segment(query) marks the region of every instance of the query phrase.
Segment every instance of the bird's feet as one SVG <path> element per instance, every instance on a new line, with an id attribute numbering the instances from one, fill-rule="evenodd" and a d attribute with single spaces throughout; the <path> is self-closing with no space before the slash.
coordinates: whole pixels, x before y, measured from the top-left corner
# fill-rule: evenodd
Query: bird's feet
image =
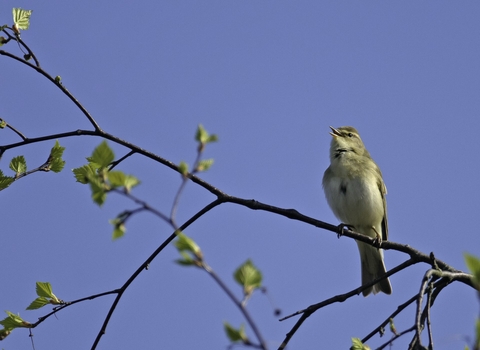
<path id="1" fill-rule="evenodd" d="M 342 223 L 337 226 L 337 237 L 340 238 L 343 234 L 344 229 L 346 228 L 353 231 L 356 228 L 352 225 L 347 224 L 343 223 Z"/>
<path id="2" fill-rule="evenodd" d="M 382 243 L 382 237 L 373 225 L 372 228 L 375 231 L 376 235 L 376 239 L 375 237 L 373 244 L 374 242 L 374 245 L 378 248 L 376 249 L 380 248 L 380 247 Z"/>

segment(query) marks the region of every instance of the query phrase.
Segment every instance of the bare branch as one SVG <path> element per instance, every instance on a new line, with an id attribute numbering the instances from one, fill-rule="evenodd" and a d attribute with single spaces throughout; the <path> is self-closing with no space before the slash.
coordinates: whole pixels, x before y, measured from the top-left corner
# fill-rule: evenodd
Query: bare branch
<path id="1" fill-rule="evenodd" d="M 24 59 L 3 50 L 0 50 L 0 54 L 11 58 L 19 62 L 24 64 L 33 69 L 45 77 L 58 87 L 82 112 L 93 126 L 95 130 L 101 132 L 101 129 L 97 123 L 83 105 L 70 93 L 66 87 L 50 75 L 39 66 L 33 64 L 29 62 Z M 38 63 L 38 61 L 35 62 Z"/>
<path id="2" fill-rule="evenodd" d="M 0 122 L 5 122 L 5 127 L 9 128 L 11 130 L 17 134 L 22 140 L 26 140 L 27 138 L 19 131 L 4 120 L 5 119 L 0 118 Z"/>
<path id="3" fill-rule="evenodd" d="M 136 151 L 134 150 L 132 150 L 125 155 L 119 159 L 115 161 L 110 164 L 109 171 L 113 170 L 117 165 L 129 157 L 136 153 Z"/>

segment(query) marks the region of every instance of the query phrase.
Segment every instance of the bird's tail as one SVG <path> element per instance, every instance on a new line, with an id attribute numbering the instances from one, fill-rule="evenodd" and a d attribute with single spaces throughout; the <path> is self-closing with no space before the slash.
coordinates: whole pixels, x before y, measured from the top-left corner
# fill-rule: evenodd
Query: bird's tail
<path id="1" fill-rule="evenodd" d="M 357 241 L 358 249 L 359 247 L 361 261 L 362 283 L 364 285 L 385 274 L 386 270 L 383 259 L 383 249 L 378 249 L 370 245 Z M 386 278 L 367 289 L 363 291 L 363 296 L 368 296 L 372 291 L 375 295 L 379 292 L 383 292 L 387 294 L 392 294 L 392 288 L 389 279 Z"/>

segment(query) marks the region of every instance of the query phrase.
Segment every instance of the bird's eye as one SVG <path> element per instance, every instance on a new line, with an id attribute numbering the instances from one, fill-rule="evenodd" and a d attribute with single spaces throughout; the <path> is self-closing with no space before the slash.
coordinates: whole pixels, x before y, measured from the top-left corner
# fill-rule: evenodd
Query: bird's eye
<path id="1" fill-rule="evenodd" d="M 352 136 L 353 138 L 353 134 L 352 133 L 348 133 L 347 136 L 351 138 Z"/>

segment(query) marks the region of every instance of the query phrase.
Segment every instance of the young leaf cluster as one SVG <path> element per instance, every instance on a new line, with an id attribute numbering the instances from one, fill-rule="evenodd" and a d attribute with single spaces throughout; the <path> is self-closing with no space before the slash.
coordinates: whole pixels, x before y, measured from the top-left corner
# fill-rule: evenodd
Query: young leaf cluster
<path id="1" fill-rule="evenodd" d="M 203 256 L 202 252 L 199 246 L 189 237 L 182 232 L 177 230 L 176 234 L 178 238 L 174 244 L 177 249 L 182 257 L 182 259 L 177 259 L 176 262 L 177 263 L 184 266 L 195 266 L 200 267 L 202 266 Z"/>
<path id="2" fill-rule="evenodd" d="M 50 283 L 46 282 L 36 282 L 36 292 L 38 296 L 25 310 L 31 310 L 38 309 L 48 304 L 53 305 L 61 305 L 65 303 L 56 297 L 52 290 Z M 6 338 L 10 334 L 13 329 L 18 328 L 32 328 L 32 324 L 22 319 L 19 314 L 13 314 L 12 312 L 6 311 L 7 315 L 5 319 L 1 320 L 0 323 L 4 328 L 0 330 L 0 341 Z"/>
<path id="3" fill-rule="evenodd" d="M 203 261 L 203 254 L 200 248 L 194 241 L 194 240 L 180 231 L 176 232 L 178 238 L 174 243 L 182 258 L 174 261 L 183 266 L 195 266 L 203 268 L 212 276 L 216 276 L 211 268 Z M 243 287 L 244 295 L 244 301 L 252 294 L 255 289 L 260 288 L 262 280 L 262 273 L 255 267 L 249 258 L 245 263 L 238 267 L 234 274 L 234 279 Z M 239 328 L 235 328 L 225 320 L 223 323 L 225 332 L 227 336 L 232 343 L 241 343 L 245 345 L 252 345 L 245 332 L 245 325 L 242 324 Z M 236 301 L 244 311 L 245 306 L 244 302 Z M 213 278 L 220 284 L 218 276 Z M 233 295 L 230 291 L 228 294 Z M 224 284 L 223 288 L 227 288 Z"/>
<path id="4" fill-rule="evenodd" d="M 52 288 L 49 282 L 36 282 L 36 292 L 38 296 L 26 309 L 29 310 L 33 310 L 38 309 L 48 304 L 55 305 L 60 305 L 64 303 L 64 302 L 56 297 L 53 293 Z"/>
<path id="5" fill-rule="evenodd" d="M 218 141 L 218 137 L 215 133 L 210 135 L 203 126 L 202 124 L 199 124 L 195 135 L 195 139 L 200 145 L 202 147 L 209 143 L 216 142 Z"/>
<path id="6" fill-rule="evenodd" d="M 126 211 L 125 211 L 121 213 L 114 219 L 110 220 L 108 222 L 114 226 L 114 231 L 112 235 L 112 239 L 115 240 L 119 238 L 123 237 L 126 231 L 125 223 L 126 219 L 130 216 L 130 212 Z"/>
<path id="7" fill-rule="evenodd" d="M 218 136 L 215 134 L 209 134 L 203 126 L 202 124 L 199 124 L 196 131 L 195 135 L 195 139 L 198 143 L 197 149 L 198 155 L 197 160 L 194 165 L 193 173 L 203 172 L 209 170 L 212 165 L 214 162 L 213 158 L 201 160 L 200 158 L 207 144 L 218 141 Z M 183 161 L 179 162 L 179 171 L 181 172 L 182 176 L 186 177 L 189 171 L 189 167 L 187 163 Z"/>
<path id="8" fill-rule="evenodd" d="M 50 154 L 45 165 L 42 169 L 44 171 L 52 171 L 56 173 L 58 173 L 63 169 L 65 165 L 65 161 L 62 158 L 65 147 L 61 147 L 58 141 L 58 139 L 55 144 L 52 148 L 50 152 Z"/>
<path id="9" fill-rule="evenodd" d="M 2 340 L 11 333 L 12 330 L 16 328 L 31 328 L 32 324 L 22 319 L 19 314 L 14 314 L 8 311 L 4 311 L 7 313 L 7 317 L 4 319 L 0 321 L 0 323 L 4 328 L 0 330 L 0 340 Z"/>
<path id="10" fill-rule="evenodd" d="M 16 180 L 31 173 L 38 171 L 42 171 L 47 172 L 52 171 L 56 173 L 60 172 L 65 166 L 65 162 L 62 157 L 64 152 L 65 148 L 60 146 L 58 139 L 55 144 L 52 148 L 50 152 L 49 156 L 47 160 L 44 164 L 37 168 L 27 172 L 27 165 L 25 157 L 22 155 L 14 157 L 9 164 L 9 168 L 16 174 L 13 176 L 6 176 L 0 169 L 0 191 L 8 187 L 12 183 Z"/>
<path id="11" fill-rule="evenodd" d="M 72 170 L 77 182 L 90 185 L 91 192 L 93 201 L 100 206 L 106 201 L 107 193 L 113 189 L 121 188 L 127 193 L 129 193 L 131 189 L 140 183 L 138 179 L 132 175 L 128 175 L 120 171 L 110 171 L 109 167 L 115 158 L 113 150 L 109 147 L 106 141 L 103 141 L 100 145 L 95 148 L 91 156 L 87 158 L 88 163 L 83 166 Z"/>
<path id="12" fill-rule="evenodd" d="M 13 8 L 12 12 L 13 16 L 13 24 L 11 28 L 7 25 L 0 26 L 0 31 L 4 31 L 8 28 L 11 29 L 18 38 L 20 34 L 20 30 L 27 30 L 30 25 L 30 17 L 32 13 L 32 10 L 26 10 L 19 8 Z M 0 36 L 0 46 L 8 42 L 12 37 L 9 33 L 8 39 L 3 36 Z"/>

